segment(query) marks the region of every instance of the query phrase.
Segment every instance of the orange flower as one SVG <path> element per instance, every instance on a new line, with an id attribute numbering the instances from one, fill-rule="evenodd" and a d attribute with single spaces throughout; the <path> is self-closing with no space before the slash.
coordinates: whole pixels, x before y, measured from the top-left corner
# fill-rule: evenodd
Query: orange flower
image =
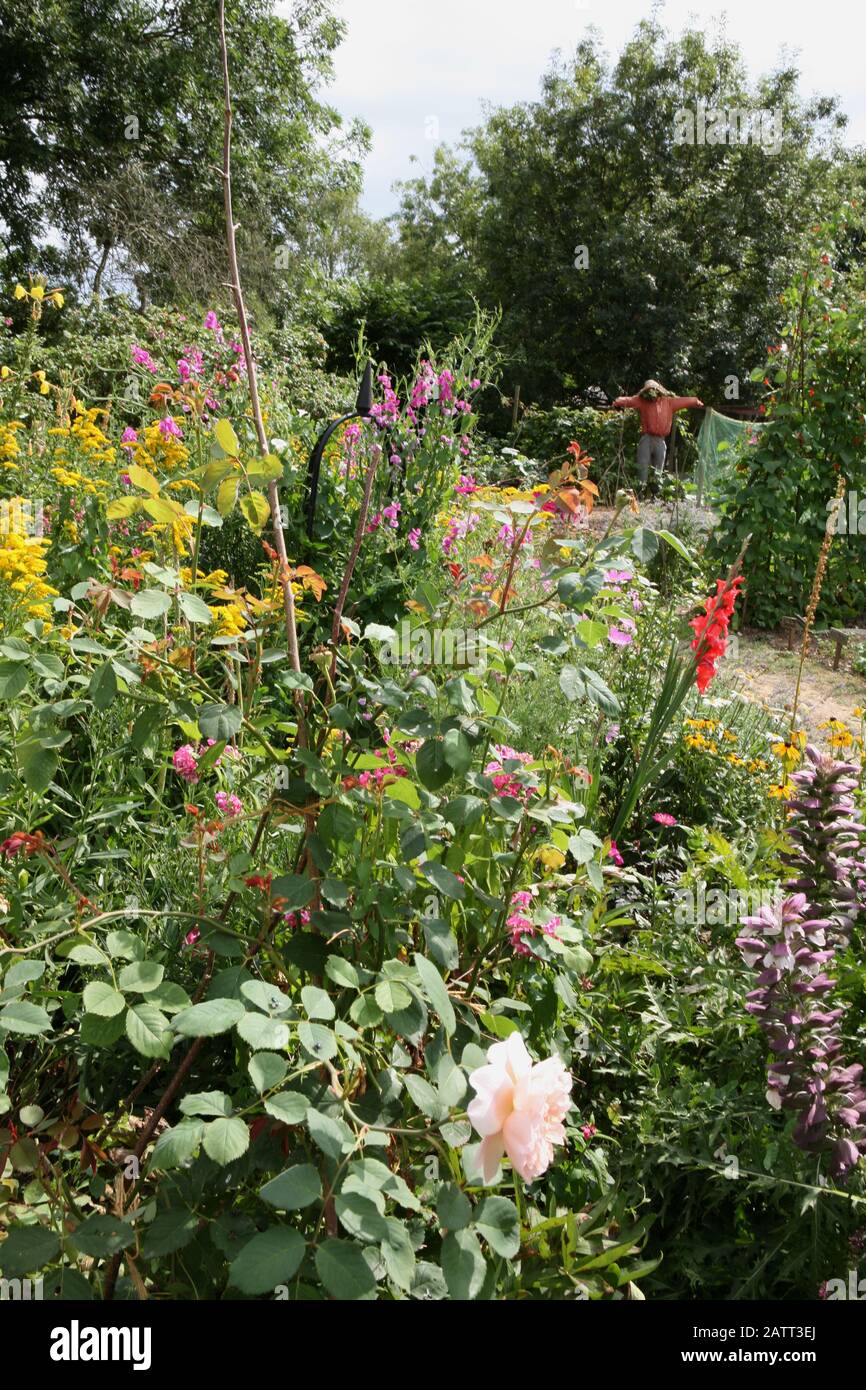
<path id="1" fill-rule="evenodd" d="M 170 384 L 162 382 L 156 385 L 149 398 L 151 404 L 161 407 L 175 398 L 175 390 Z"/>
<path id="2" fill-rule="evenodd" d="M 567 447 L 566 452 L 572 454 L 575 464 L 579 466 L 588 468 L 589 464 L 594 463 L 594 457 L 589 455 L 583 451 L 581 445 L 576 441 L 571 441 Z"/>

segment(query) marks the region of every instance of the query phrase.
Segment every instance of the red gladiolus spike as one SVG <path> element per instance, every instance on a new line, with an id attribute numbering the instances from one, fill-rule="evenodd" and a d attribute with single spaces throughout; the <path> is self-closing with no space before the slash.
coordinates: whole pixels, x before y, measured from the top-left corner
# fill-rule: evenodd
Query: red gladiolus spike
<path id="1" fill-rule="evenodd" d="M 725 655 L 729 624 L 744 576 L 736 576 L 730 583 L 720 580 L 716 580 L 716 593 L 708 598 L 704 605 L 704 614 L 691 620 L 690 625 L 695 633 L 691 648 L 696 654 L 697 665 L 696 682 L 699 692 L 703 695 L 716 673 L 716 662 Z"/>

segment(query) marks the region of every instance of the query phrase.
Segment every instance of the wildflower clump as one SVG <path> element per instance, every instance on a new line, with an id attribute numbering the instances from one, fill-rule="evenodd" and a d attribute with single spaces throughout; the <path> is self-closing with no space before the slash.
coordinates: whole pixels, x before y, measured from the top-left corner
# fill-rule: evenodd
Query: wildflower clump
<path id="1" fill-rule="evenodd" d="M 0 585 L 6 586 L 13 597 L 12 603 L 13 609 L 22 605 L 28 616 L 48 622 L 51 611 L 47 600 L 58 595 L 58 591 L 46 582 L 47 554 L 50 544 L 50 539 L 24 533 L 15 527 L 0 528 Z M 23 514 L 28 505 L 24 498 L 12 498 L 8 505 L 11 514 Z"/>
<path id="2" fill-rule="evenodd" d="M 0 424 L 0 469 L 7 471 L 17 471 L 20 466 L 17 461 L 22 452 L 20 443 L 17 437 L 18 431 L 24 428 L 23 422 L 18 420 L 11 420 Z"/>

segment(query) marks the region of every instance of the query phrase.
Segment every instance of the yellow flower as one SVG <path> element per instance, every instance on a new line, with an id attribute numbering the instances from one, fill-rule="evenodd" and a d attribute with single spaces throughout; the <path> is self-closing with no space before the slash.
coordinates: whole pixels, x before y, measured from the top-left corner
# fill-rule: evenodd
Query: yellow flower
<path id="1" fill-rule="evenodd" d="M 172 524 L 172 531 L 174 544 L 179 554 L 185 554 L 191 539 L 194 527 L 194 519 L 190 516 L 185 514 L 175 518 Z"/>
<path id="2" fill-rule="evenodd" d="M 77 416 L 71 425 L 53 427 L 47 433 L 69 442 L 83 455 L 89 464 L 99 464 L 114 465 L 117 453 L 110 440 L 97 423 L 99 416 L 105 416 L 106 412 L 99 408 L 91 408 Z M 68 461 L 62 448 L 57 455 L 57 463 L 65 465 Z M 107 486 L 106 482 L 99 481 L 99 486 Z"/>
<path id="3" fill-rule="evenodd" d="M 789 741 L 779 740 L 771 746 L 771 750 L 783 763 L 788 772 L 801 761 L 801 749 L 805 747 L 806 735 L 804 731 L 800 730 L 789 735 Z"/>
<path id="4" fill-rule="evenodd" d="M 46 582 L 47 561 L 46 557 L 50 544 L 48 539 L 23 533 L 11 527 L 0 535 L 0 583 L 5 584 L 11 593 L 20 596 L 20 601 L 29 616 L 40 618 L 47 622 L 50 615 L 50 607 L 43 601 L 59 593 Z M 28 503 L 22 498 L 12 498 L 8 503 L 10 515 L 26 516 Z"/>
<path id="5" fill-rule="evenodd" d="M 817 725 L 821 729 L 830 729 L 829 744 L 835 750 L 851 747 L 854 742 L 852 732 L 844 722 L 834 717 Z"/>
<path id="6" fill-rule="evenodd" d="M 215 635 L 222 637 L 242 637 L 249 625 L 247 618 L 242 609 L 235 603 L 228 603 L 224 605 L 210 607 L 210 611 L 214 617 L 217 625 Z"/>
<path id="7" fill-rule="evenodd" d="M 552 872 L 560 869 L 566 863 L 566 856 L 558 849 L 554 846 L 549 844 L 541 847 L 537 852 L 536 856 L 548 871 Z"/>
<path id="8" fill-rule="evenodd" d="M 161 469 L 171 472 L 186 464 L 190 452 L 177 436 L 162 434 L 158 420 L 144 429 L 144 438 L 136 444 L 133 458 L 135 463 L 153 473 Z"/>
<path id="9" fill-rule="evenodd" d="M 34 277 L 30 274 L 29 279 L 30 286 L 29 290 L 19 283 L 14 287 L 13 296 L 18 301 L 29 299 L 31 303 L 31 320 L 38 323 L 42 317 L 43 301 L 50 303 L 56 308 L 61 308 L 64 302 L 62 293 L 58 289 L 47 290 L 47 282 L 44 276 Z"/>
<path id="10" fill-rule="evenodd" d="M 15 420 L 0 425 L 0 464 L 6 471 L 16 471 L 19 466 L 13 461 L 20 456 L 22 451 L 16 436 L 17 431 L 24 428 L 23 422 Z"/>
<path id="11" fill-rule="evenodd" d="M 781 785 L 774 785 L 769 788 L 767 793 L 768 797 L 776 799 L 788 799 L 792 798 L 796 789 L 792 781 L 787 781 Z"/>

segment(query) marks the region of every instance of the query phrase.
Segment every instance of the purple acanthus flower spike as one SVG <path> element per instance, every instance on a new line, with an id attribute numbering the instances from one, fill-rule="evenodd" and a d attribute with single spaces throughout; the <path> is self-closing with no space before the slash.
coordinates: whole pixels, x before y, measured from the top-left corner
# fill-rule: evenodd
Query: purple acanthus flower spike
<path id="1" fill-rule="evenodd" d="M 736 939 L 746 963 L 759 971 L 757 986 L 747 997 L 746 1009 L 756 1017 L 767 1038 L 772 1057 L 768 1067 L 768 1102 L 772 1108 L 793 1111 L 797 1118 L 792 1137 L 797 1146 L 808 1152 L 830 1151 L 832 1174 L 842 1178 L 866 1149 L 866 1092 L 860 1084 L 862 1066 L 840 1066 L 842 1007 L 827 1007 L 825 1001 L 836 982 L 823 968 L 832 963 L 836 949 L 826 944 L 829 919 L 809 917 L 806 896 L 801 892 L 742 920 L 749 933 Z"/>
<path id="2" fill-rule="evenodd" d="M 851 764 L 839 762 L 808 745 L 805 750 L 807 762 L 792 777 L 797 793 L 786 805 L 791 814 L 787 833 L 793 849 L 782 857 L 794 872 L 787 889 L 806 893 L 813 910 L 832 919 L 831 940 L 837 945 L 847 944 L 857 917 L 866 907 L 858 881 L 866 879 L 866 829 L 852 795 L 858 783 L 857 769 Z"/>
<path id="3" fill-rule="evenodd" d="M 747 996 L 746 1009 L 755 1016 L 767 1037 L 773 1060 L 769 1063 L 767 1099 L 772 1107 L 797 1113 L 792 1139 L 804 1152 L 829 1152 L 831 1175 L 842 1180 L 866 1150 L 866 1091 L 860 1083 L 863 1067 L 842 1064 L 841 1022 L 847 1010 L 830 999 L 836 980 L 830 975 L 837 951 L 847 946 L 855 920 L 864 907 L 860 886 L 866 875 L 864 847 L 866 828 L 851 795 L 857 784 L 857 768 L 825 756 L 809 744 L 806 749 L 807 763 L 793 777 L 797 795 L 787 803 L 791 815 L 787 833 L 793 849 L 782 857 L 793 871 L 785 901 L 741 920 L 748 932 L 736 939 L 747 965 L 759 971 L 756 988 Z"/>

